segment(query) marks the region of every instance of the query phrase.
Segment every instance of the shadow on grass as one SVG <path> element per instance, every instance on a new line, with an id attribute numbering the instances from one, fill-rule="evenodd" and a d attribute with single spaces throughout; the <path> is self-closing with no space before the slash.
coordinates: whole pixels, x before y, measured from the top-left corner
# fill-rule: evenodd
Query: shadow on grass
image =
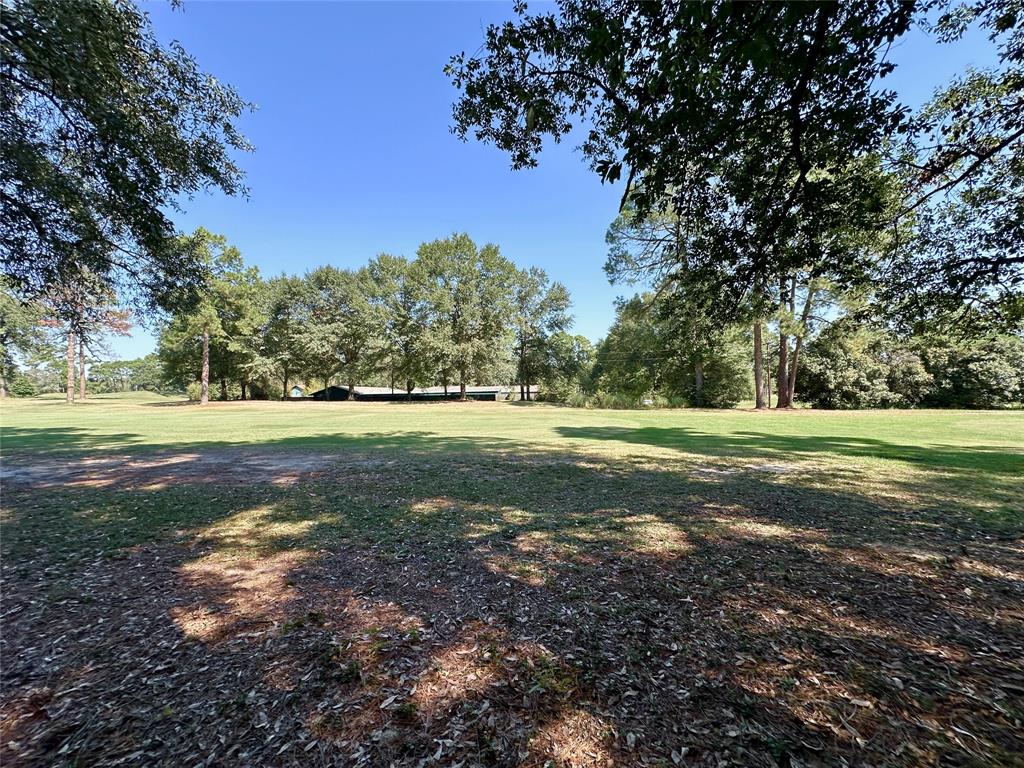
<path id="1" fill-rule="evenodd" d="M 632 429 L 619 427 L 566 427 L 557 427 L 557 432 L 564 437 L 589 441 L 614 441 L 676 449 L 683 452 L 717 457 L 791 459 L 816 454 L 897 460 L 929 468 L 962 470 L 976 469 L 991 473 L 1024 477 L 1024 449 L 1016 451 L 1005 447 L 966 447 L 946 445 L 910 446 L 873 438 L 790 435 L 748 431 L 725 434 L 706 433 L 682 427 L 649 427 Z"/>
<path id="2" fill-rule="evenodd" d="M 345 461 L 328 474 L 304 473 L 295 484 L 179 482 L 159 487 L 14 487 L 6 492 L 4 532 L 8 659 L 4 693 L 20 760 L 43 765 L 58 755 L 91 764 L 116 762 L 191 764 L 212 754 L 220 765 L 386 764 L 595 765 L 690 761 L 767 766 L 804 763 L 917 765 L 942 760 L 1008 766 L 1024 746 L 1014 722 L 1023 714 L 1011 695 L 1020 681 L 1022 552 L 929 508 L 909 509 L 838 489 L 799 487 L 760 474 L 708 475 L 636 461 L 494 447 L 494 442 L 407 433 L 347 439 Z"/>
<path id="3" fill-rule="evenodd" d="M 132 455 L 173 451 L 185 453 L 228 449 L 283 450 L 316 449 L 335 455 L 352 450 L 389 450 L 427 452 L 490 450 L 509 448 L 517 444 L 510 439 L 449 436 L 441 436 L 431 432 L 413 431 L 365 433 L 325 432 L 282 438 L 265 437 L 257 440 L 239 441 L 212 438 L 199 441 L 178 441 L 168 444 L 147 442 L 147 438 L 137 433 L 98 433 L 86 428 L 72 427 L 4 427 L 3 432 L 4 457 L 15 461 L 30 460 L 44 456 L 58 458 L 103 458 L 96 453 L 102 451 Z"/>

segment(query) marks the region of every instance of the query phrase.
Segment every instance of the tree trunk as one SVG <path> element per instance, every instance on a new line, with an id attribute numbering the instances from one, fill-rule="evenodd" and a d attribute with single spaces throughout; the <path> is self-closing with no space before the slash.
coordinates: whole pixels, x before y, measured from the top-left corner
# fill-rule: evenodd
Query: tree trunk
<path id="1" fill-rule="evenodd" d="M 519 380 L 520 397 L 520 401 L 524 401 L 528 399 L 528 391 L 525 385 L 526 374 L 525 370 L 526 366 L 525 361 L 525 343 L 520 343 L 517 375 Z"/>
<path id="2" fill-rule="evenodd" d="M 246 394 L 247 384 L 244 379 L 240 381 L 241 400 L 246 400 Z"/>
<path id="3" fill-rule="evenodd" d="M 413 382 L 412 380 L 406 380 L 406 397 L 407 401 L 411 402 L 412 398 Z"/>
<path id="4" fill-rule="evenodd" d="M 812 305 L 815 295 L 815 290 L 808 285 L 807 295 L 801 315 L 801 332 L 795 339 L 795 343 L 792 357 L 790 361 L 790 366 L 788 388 L 788 397 L 791 405 L 795 398 L 795 388 L 797 373 L 798 362 L 804 336 L 806 335 L 806 327 L 811 311 Z"/>
<path id="5" fill-rule="evenodd" d="M 789 351 L 788 340 L 788 336 L 782 333 L 780 328 L 779 356 L 777 382 L 776 408 L 788 408 L 790 405 L 788 398 L 788 378 L 789 374 L 788 355 Z"/>
<path id="6" fill-rule="evenodd" d="M 67 339 L 66 364 L 67 368 L 66 373 L 66 402 L 71 405 L 74 401 L 75 371 L 75 335 L 69 328 Z"/>
<path id="7" fill-rule="evenodd" d="M 84 341 L 80 336 L 79 341 L 79 396 L 81 400 L 86 400 L 86 390 L 87 385 L 86 372 L 85 346 Z"/>
<path id="8" fill-rule="evenodd" d="M 350 401 L 355 400 L 355 390 L 356 386 L 354 380 L 350 378 L 348 386 L 348 391 L 346 399 Z"/>
<path id="9" fill-rule="evenodd" d="M 0 363 L 0 399 L 3 399 L 7 397 L 7 381 L 4 366 Z"/>
<path id="10" fill-rule="evenodd" d="M 695 396 L 694 401 L 697 408 L 703 407 L 704 372 L 703 361 L 699 359 L 694 362 L 694 384 Z"/>
<path id="11" fill-rule="evenodd" d="M 763 357 L 762 323 L 759 321 L 754 323 L 753 329 L 755 394 L 756 406 L 757 410 L 766 408 L 765 397 Z"/>
<path id="12" fill-rule="evenodd" d="M 209 334 L 208 330 L 204 329 L 202 340 L 202 356 L 201 379 L 201 391 L 200 404 L 204 405 L 208 404 L 209 398 L 209 372 L 210 368 L 209 361 Z"/>
<path id="13" fill-rule="evenodd" d="M 460 400 L 465 401 L 467 398 L 466 387 L 466 383 L 464 374 L 460 376 Z"/>
<path id="14" fill-rule="evenodd" d="M 226 383 L 226 379 L 222 376 L 219 381 L 220 383 L 220 397 L 221 401 L 227 401 L 228 395 Z"/>
<path id="15" fill-rule="evenodd" d="M 283 392 L 282 399 L 286 399 L 290 397 L 289 388 L 288 386 L 289 382 L 289 372 L 286 368 L 283 371 Z"/>
<path id="16" fill-rule="evenodd" d="M 780 318 L 779 334 L 780 332 L 776 404 L 777 409 L 792 407 L 789 382 L 789 336 L 784 333 L 783 323 Z M 784 278 L 780 284 L 780 309 L 788 308 L 790 318 L 794 315 L 795 309 L 794 305 L 796 286 L 795 276 L 789 283 Z"/>

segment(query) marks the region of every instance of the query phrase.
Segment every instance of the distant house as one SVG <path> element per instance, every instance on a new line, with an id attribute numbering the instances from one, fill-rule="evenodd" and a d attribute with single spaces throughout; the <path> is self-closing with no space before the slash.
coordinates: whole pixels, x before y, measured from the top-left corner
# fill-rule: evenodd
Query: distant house
<path id="1" fill-rule="evenodd" d="M 456 385 L 450 385 L 446 395 L 445 388 L 440 386 L 415 388 L 409 393 L 402 389 L 386 387 L 360 386 L 353 387 L 354 400 L 363 401 L 393 401 L 414 400 L 418 401 L 457 400 L 461 395 L 460 388 Z M 513 394 L 518 395 L 519 386 L 489 385 L 487 386 L 466 386 L 466 398 L 474 400 L 490 401 L 509 400 Z M 331 386 L 324 389 L 311 393 L 309 397 L 315 400 L 349 400 L 349 386 Z M 530 385 L 531 393 L 535 399 L 538 390 L 537 385 Z"/>
<path id="2" fill-rule="evenodd" d="M 304 396 L 304 388 L 298 385 L 291 386 L 290 397 L 295 398 L 300 398 Z"/>

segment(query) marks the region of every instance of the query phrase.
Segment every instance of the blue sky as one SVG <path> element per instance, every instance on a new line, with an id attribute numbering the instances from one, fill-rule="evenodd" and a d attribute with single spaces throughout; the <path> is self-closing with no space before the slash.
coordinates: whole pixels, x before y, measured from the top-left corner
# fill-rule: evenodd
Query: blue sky
<path id="1" fill-rule="evenodd" d="M 173 216 L 181 231 L 201 226 L 225 235 L 262 274 L 301 273 L 322 263 L 355 268 L 382 251 L 411 257 L 421 242 L 465 230 L 479 243 L 494 242 L 519 266 L 539 265 L 568 286 L 573 296 L 577 332 L 597 340 L 612 322 L 614 297 L 633 292 L 628 286 L 610 286 L 603 272 L 605 230 L 615 216 L 622 187 L 605 185 L 587 168 L 571 141 L 545 148 L 538 169 L 511 172 L 507 156 L 493 147 L 461 142 L 449 132 L 451 104 L 456 93 L 441 70 L 453 53 L 476 50 L 486 25 L 512 16 L 511 2 L 186 2 L 178 11 L 162 0 L 144 4 L 160 40 L 179 40 L 204 68 L 258 106 L 240 125 L 257 150 L 240 158 L 251 191 L 248 199 L 209 195 L 186 202 L 186 212 Z M 989 46 L 976 36 L 959 45 L 939 48 L 916 32 L 892 52 L 899 68 L 887 81 L 907 103 L 917 104 L 966 64 L 983 65 L 990 61 Z M 131 338 L 111 340 L 110 348 L 115 357 L 140 357 L 155 348 L 152 334 L 138 327 Z"/>

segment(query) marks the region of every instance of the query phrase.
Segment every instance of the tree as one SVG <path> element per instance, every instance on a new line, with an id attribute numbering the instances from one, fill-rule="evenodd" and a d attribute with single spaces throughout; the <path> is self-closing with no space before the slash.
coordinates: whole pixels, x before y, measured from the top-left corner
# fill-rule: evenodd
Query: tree
<path id="1" fill-rule="evenodd" d="M 181 237 L 181 248 L 199 255 L 205 279 L 198 298 L 188 311 L 178 311 L 163 327 L 160 334 L 158 354 L 169 380 L 184 383 L 198 380 L 200 384 L 200 405 L 206 405 L 209 400 L 209 384 L 211 376 L 211 347 L 214 352 L 214 378 L 221 380 L 221 398 L 227 398 L 226 380 L 235 372 L 232 359 L 232 323 L 237 323 L 247 314 L 243 305 L 248 298 L 246 288 L 257 276 L 251 271 L 245 272 L 238 249 L 228 244 L 226 238 L 199 227 L 192 235 Z"/>
<path id="2" fill-rule="evenodd" d="M 159 358 L 155 353 L 141 358 L 130 360 L 113 360 L 93 363 L 89 370 L 89 378 L 103 391 L 121 392 L 132 391 L 142 391 L 165 392 L 166 388 Z"/>
<path id="3" fill-rule="evenodd" d="M 182 249 L 166 212 L 191 193 L 217 188 L 230 195 L 242 192 L 242 174 L 231 153 L 251 149 L 234 124 L 248 106 L 233 89 L 203 72 L 180 45 L 160 46 L 146 14 L 128 0 L 73 1 L 29 0 L 5 5 L 0 20 L 0 42 L 4 64 L 0 72 L 0 195 L 0 250 L 4 272 L 26 295 L 37 295 L 59 286 L 69 287 L 83 269 L 143 301 L 164 306 L 175 300 L 192 300 L 203 285 L 203 262 L 197 253 Z"/>
<path id="4" fill-rule="evenodd" d="M 592 371 L 594 363 L 594 345 L 583 335 L 572 335 L 562 330 L 552 334 L 548 337 L 544 346 L 545 358 L 541 372 L 541 381 L 544 397 L 558 402 L 570 402 L 592 388 Z"/>
<path id="5" fill-rule="evenodd" d="M 514 168 L 533 166 L 545 136 L 565 137 L 577 117 L 591 128 L 581 151 L 603 180 L 615 181 L 625 172 L 623 203 L 630 199 L 641 220 L 669 199 L 682 218 L 701 223 L 709 213 L 719 217 L 714 249 L 700 249 L 727 262 L 734 282 L 748 290 L 766 291 L 770 278 L 790 271 L 794 225 L 813 218 L 821 191 L 828 189 L 831 173 L 879 146 L 903 122 L 903 113 L 891 93 L 878 89 L 878 79 L 893 67 L 883 60 L 887 45 L 908 29 L 915 4 L 876 1 L 854 4 L 632 3 L 616 0 L 596 4 L 575 0 L 561 0 L 558 13 L 527 14 L 524 4 L 517 5 L 517 21 L 487 28 L 480 56 L 455 55 L 446 70 L 462 93 L 453 110 L 455 133 L 494 143 L 511 154 Z"/>
<path id="6" fill-rule="evenodd" d="M 374 369 L 377 346 L 376 331 L 370 298 L 371 292 L 368 273 L 365 268 L 353 272 L 332 267 L 320 267 L 307 275 L 308 326 L 305 335 L 306 356 L 315 372 L 323 376 L 326 389 L 333 374 L 341 373 L 349 386 L 348 398 L 353 400 L 355 387 L 361 377 Z"/>
<path id="7" fill-rule="evenodd" d="M 829 325 L 807 345 L 807 373 L 800 399 L 822 408 L 936 407 L 943 408 L 994 408 L 1012 406 L 1024 401 L 1024 343 L 1018 334 L 988 334 L 971 338 L 951 334 L 938 324 L 923 333 L 902 338 L 881 326 L 848 314 Z"/>
<path id="8" fill-rule="evenodd" d="M 653 396 L 662 386 L 663 376 L 667 373 L 666 352 L 658 325 L 654 322 L 650 309 L 652 298 L 650 293 L 617 303 L 615 320 L 606 337 L 598 344 L 595 356 L 594 373 L 598 389 L 625 396 L 634 404 L 645 398 Z"/>
<path id="9" fill-rule="evenodd" d="M 807 174 L 806 187 L 813 199 L 813 217 L 808 210 L 788 224 L 787 240 L 775 243 L 785 269 L 751 272 L 742 256 L 744 224 L 712 181 L 699 209 L 677 209 L 677 198 L 669 191 L 659 209 L 642 217 L 630 202 L 606 235 L 610 248 L 606 269 L 613 280 L 651 279 L 659 286 L 660 310 L 675 316 L 681 332 L 689 336 L 697 369 L 701 364 L 700 345 L 707 349 L 732 325 L 753 323 L 755 397 L 758 409 L 767 404 L 763 341 L 764 321 L 773 318 L 778 330 L 777 407 L 788 408 L 794 399 L 801 348 L 819 305 L 824 303 L 831 290 L 847 291 L 867 286 L 882 252 L 894 235 L 884 228 L 899 204 L 899 187 L 895 177 L 882 171 L 877 156 L 865 155 L 830 173 L 814 169 Z M 699 391 L 700 371 L 695 369 L 695 384 Z"/>
<path id="10" fill-rule="evenodd" d="M 611 280 L 632 283 L 647 279 L 657 281 L 658 290 L 650 305 L 668 332 L 675 335 L 674 343 L 682 352 L 692 370 L 692 389 L 689 398 L 694 405 L 702 407 L 704 399 L 704 364 L 730 327 L 747 319 L 740 301 L 722 301 L 722 289 L 736 290 L 737 286 L 730 284 L 728 275 L 714 268 L 714 262 L 700 257 L 716 252 L 713 243 L 716 234 L 707 219 L 690 220 L 679 214 L 668 194 L 659 209 L 642 217 L 630 201 L 605 234 L 610 251 L 604 268 Z M 759 375 L 757 355 L 755 347 L 755 370 Z M 759 334 L 759 324 L 754 336 Z"/>
<path id="11" fill-rule="evenodd" d="M 849 315 L 833 323 L 807 345 L 805 382 L 799 398 L 817 408 L 840 409 L 907 407 L 919 404 L 932 379 L 918 358 L 909 353 L 886 330 L 861 323 Z"/>
<path id="12" fill-rule="evenodd" d="M 422 265 L 397 256 L 382 254 L 370 261 L 368 268 L 375 311 L 375 321 L 380 329 L 381 345 L 381 363 L 386 369 L 392 390 L 396 381 L 400 382 L 410 398 L 414 387 L 427 381 L 431 372 L 428 365 L 428 351 L 426 347 L 427 321 L 426 291 Z"/>
<path id="13" fill-rule="evenodd" d="M 932 407 L 959 408 L 999 408 L 1024 403 L 1024 343 L 1019 328 L 1015 334 L 990 334 L 968 339 L 939 331 L 921 335 L 914 339 L 914 351 L 919 355 L 933 382 L 922 399 L 922 404 Z"/>
<path id="14" fill-rule="evenodd" d="M 103 278 L 83 268 L 76 275 L 70 284 L 52 286 L 40 300 L 46 311 L 46 323 L 53 327 L 61 327 L 66 338 L 66 402 L 71 405 L 75 400 L 76 354 L 78 359 L 79 399 L 86 398 L 86 348 L 100 348 L 107 335 L 127 335 L 132 327 L 129 313 L 118 306 L 116 294 Z"/>
<path id="15" fill-rule="evenodd" d="M 551 283 L 545 271 L 536 267 L 523 270 L 516 270 L 512 290 L 512 312 L 517 362 L 517 376 L 520 386 L 520 399 L 530 400 L 531 384 L 536 382 L 544 367 L 547 357 L 546 345 L 551 334 L 563 332 L 571 323 L 572 319 L 568 311 L 571 303 L 568 291 L 560 282 Z"/>
<path id="16" fill-rule="evenodd" d="M 9 384 L 17 372 L 17 361 L 19 357 L 29 357 L 46 344 L 45 328 L 43 324 L 45 309 L 38 302 L 24 301 L 15 293 L 8 281 L 0 278 L 0 398 L 7 397 Z"/>
<path id="17" fill-rule="evenodd" d="M 514 266 L 500 254 L 496 245 L 486 245 L 479 249 L 467 234 L 458 234 L 445 239 L 422 244 L 417 252 L 417 260 L 423 273 L 429 325 L 426 343 L 434 370 L 438 371 L 445 386 L 454 379 L 459 382 L 461 399 L 466 399 L 466 388 L 472 378 L 493 373 L 507 358 L 508 332 L 507 323 Z"/>
<path id="18" fill-rule="evenodd" d="M 676 313 L 681 304 L 661 294 L 647 293 L 619 303 L 615 322 L 604 340 L 598 345 L 593 373 L 599 390 L 625 397 L 631 404 L 658 396 L 670 399 L 680 399 L 694 407 L 731 407 L 750 394 L 749 339 L 739 326 L 732 326 L 704 337 L 696 333 L 702 322 L 694 316 Z"/>
<path id="19" fill-rule="evenodd" d="M 287 398 L 289 394 L 289 385 L 292 375 L 305 369 L 306 363 L 304 355 L 303 338 L 308 322 L 308 305 L 304 300 L 306 285 L 302 279 L 289 276 L 281 276 L 268 281 L 266 288 L 266 322 L 262 330 L 262 349 L 266 372 L 270 375 L 276 374 L 280 378 L 282 386 L 282 397 Z"/>
<path id="20" fill-rule="evenodd" d="M 984 31 L 997 50 L 998 65 L 983 70 L 971 69 L 956 77 L 914 116 L 904 141 L 893 144 L 892 164 L 903 172 L 908 187 L 901 215 L 914 218 L 918 225 L 917 238 L 908 238 L 894 254 L 887 271 L 881 275 L 885 291 L 882 298 L 902 320 L 932 322 L 944 316 L 951 325 L 982 319 L 981 309 L 999 318 L 1005 328 L 1012 328 L 1024 318 L 1024 172 L 1024 17 L 1019 0 L 976 0 L 944 6 L 932 29 L 941 44 L 958 41 L 972 24 Z"/>

